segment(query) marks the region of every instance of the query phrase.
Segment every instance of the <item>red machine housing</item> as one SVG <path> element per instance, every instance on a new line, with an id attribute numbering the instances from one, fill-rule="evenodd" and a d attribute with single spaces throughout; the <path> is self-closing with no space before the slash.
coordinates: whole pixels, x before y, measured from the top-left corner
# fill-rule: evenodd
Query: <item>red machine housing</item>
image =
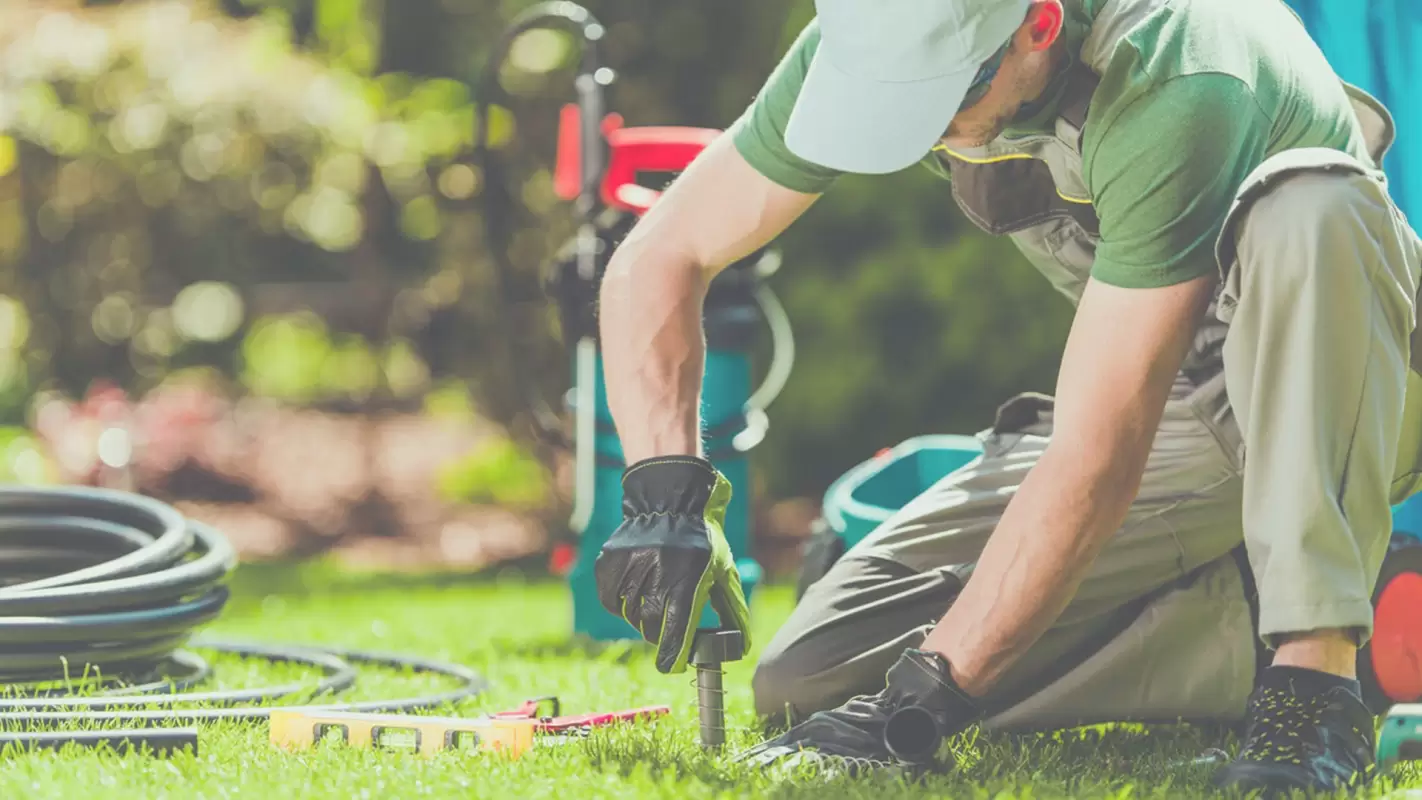
<path id="1" fill-rule="evenodd" d="M 1390 701 L 1409 703 L 1422 699 L 1422 619 L 1415 611 L 1422 606 L 1422 576 L 1414 572 L 1401 572 L 1380 587 L 1375 605 L 1375 628 L 1370 648 L 1372 666 L 1378 687 Z"/>
<path id="2" fill-rule="evenodd" d="M 599 196 L 604 204 L 640 215 L 645 213 L 660 196 L 660 192 L 637 184 L 639 173 L 680 173 L 723 131 L 715 129 L 675 126 L 623 127 L 623 118 L 614 112 L 604 117 L 601 128 L 608 145 L 608 162 L 600 183 Z M 567 104 L 561 110 L 555 176 L 555 192 L 565 200 L 574 200 L 580 192 L 581 171 L 580 110 L 575 104 Z"/>

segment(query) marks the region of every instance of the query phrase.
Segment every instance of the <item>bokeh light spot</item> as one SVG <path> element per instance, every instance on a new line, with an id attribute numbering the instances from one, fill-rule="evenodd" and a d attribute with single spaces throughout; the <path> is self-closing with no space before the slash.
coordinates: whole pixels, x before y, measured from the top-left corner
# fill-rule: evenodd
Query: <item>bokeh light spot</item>
<path id="1" fill-rule="evenodd" d="M 433 198 L 428 195 L 423 195 L 412 200 L 403 207 L 400 222 L 402 231 L 411 238 L 418 240 L 429 240 L 435 238 L 441 230 L 441 222 L 438 208 Z"/>
<path id="2" fill-rule="evenodd" d="M 172 305 L 172 316 L 174 328 L 178 334 L 189 340 L 213 342 L 225 340 L 237 331 L 243 317 L 243 302 L 237 291 L 230 284 L 213 281 L 203 281 L 189 285 L 179 292 Z"/>
<path id="3" fill-rule="evenodd" d="M 16 350 L 22 348 L 28 339 L 30 327 L 28 314 L 25 308 L 16 298 L 5 295 L 0 295 L 0 350 Z"/>
<path id="4" fill-rule="evenodd" d="M 121 294 L 110 294 L 96 305 L 91 314 L 91 327 L 98 338 L 108 344 L 115 344 L 128 338 L 134 331 L 136 324 L 136 314 L 129 298 Z"/>
<path id="5" fill-rule="evenodd" d="M 12 137 L 0 135 L 0 176 L 8 175 L 14 169 L 17 164 L 17 147 L 16 142 Z"/>
<path id="6" fill-rule="evenodd" d="M 438 180 L 439 191 L 445 196 L 451 199 L 467 199 L 473 196 L 478 186 L 478 178 L 474 169 L 466 164 L 451 164 L 441 171 Z"/>
<path id="7" fill-rule="evenodd" d="M 508 64 L 523 72 L 538 74 L 549 72 L 561 66 L 569 51 L 568 38 L 560 32 L 546 29 L 534 29 L 519 36 L 513 43 L 509 51 Z"/>

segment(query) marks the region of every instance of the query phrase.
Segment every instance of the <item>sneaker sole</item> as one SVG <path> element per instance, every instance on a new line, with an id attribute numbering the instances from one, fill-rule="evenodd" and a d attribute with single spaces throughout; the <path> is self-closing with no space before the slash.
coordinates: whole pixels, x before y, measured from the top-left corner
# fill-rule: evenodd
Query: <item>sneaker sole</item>
<path id="1" fill-rule="evenodd" d="M 1348 787 L 1341 785 L 1321 785 L 1312 780 L 1303 768 L 1252 762 L 1232 762 L 1217 771 L 1212 781 L 1214 787 L 1223 791 L 1247 794 L 1258 791 L 1260 797 L 1286 797 L 1295 790 L 1310 792 L 1333 792 Z"/>

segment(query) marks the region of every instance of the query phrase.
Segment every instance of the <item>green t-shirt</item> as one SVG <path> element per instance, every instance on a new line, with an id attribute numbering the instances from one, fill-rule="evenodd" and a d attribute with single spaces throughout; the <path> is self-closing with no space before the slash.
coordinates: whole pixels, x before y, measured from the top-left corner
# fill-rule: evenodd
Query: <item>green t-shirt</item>
<path id="1" fill-rule="evenodd" d="M 1370 164 L 1359 126 L 1338 77 L 1281 0 L 1178 0 L 1157 9 L 1127 32 L 1105 66 L 1090 106 L 1082 143 L 1083 176 L 1101 225 L 1092 276 L 1100 281 L 1124 287 L 1158 287 L 1186 281 L 1215 269 L 1214 246 L 1228 209 L 1243 179 L 1266 158 L 1282 150 L 1304 147 L 1340 149 Z M 839 173 L 797 157 L 785 146 L 784 131 L 820 36 L 813 20 L 801 33 L 747 111 L 729 130 L 738 149 L 751 165 L 774 182 L 802 193 L 820 193 L 829 188 Z M 1090 22 L 1105 0 L 1076 0 L 1066 34 L 1069 49 L 1078 50 Z M 1040 106 L 1024 111 L 1004 135 L 1008 137 L 1047 126 L 1055 116 L 1050 90 Z"/>

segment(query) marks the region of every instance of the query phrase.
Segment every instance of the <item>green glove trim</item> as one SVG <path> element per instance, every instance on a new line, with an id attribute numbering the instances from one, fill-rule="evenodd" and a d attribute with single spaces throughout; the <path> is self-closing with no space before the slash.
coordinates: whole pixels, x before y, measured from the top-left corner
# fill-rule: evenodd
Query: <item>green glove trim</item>
<path id="1" fill-rule="evenodd" d="M 725 514 L 732 495 L 731 483 L 708 462 L 685 455 L 641 461 L 624 472 L 624 522 L 603 547 L 594 568 L 602 605 L 631 624 L 649 643 L 657 644 L 657 668 L 666 675 L 686 671 L 698 621 L 708 601 L 725 626 L 740 630 L 749 647 L 749 611 L 731 550 L 723 532 Z"/>

